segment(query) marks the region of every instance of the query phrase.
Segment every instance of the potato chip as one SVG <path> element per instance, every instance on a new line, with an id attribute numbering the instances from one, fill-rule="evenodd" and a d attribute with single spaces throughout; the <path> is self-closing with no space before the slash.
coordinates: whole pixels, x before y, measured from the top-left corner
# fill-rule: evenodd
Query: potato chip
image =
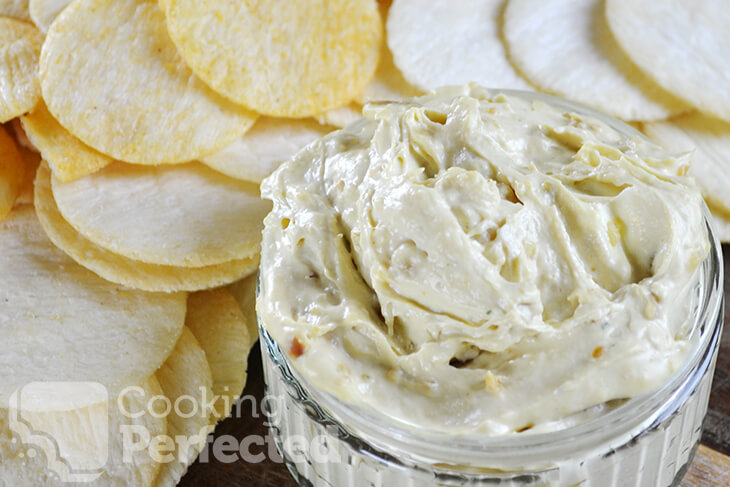
<path id="1" fill-rule="evenodd" d="M 41 445 L 23 445 L 21 436 L 11 430 L 8 409 L 0 409 L 0 477 L 6 485 L 16 487 L 62 487 L 72 485 L 81 485 L 93 487 L 107 487 L 113 485 L 130 485 L 148 487 L 153 485 L 161 467 L 149 453 L 149 441 L 139 437 L 141 444 L 129 453 L 131 460 L 125 458 L 124 431 L 133 428 L 149 433 L 150 439 L 167 433 L 167 422 L 158 407 L 151 411 L 147 406 L 153 397 L 162 397 L 163 391 L 154 375 L 128 393 L 118 397 L 125 409 L 121 410 L 116 397 L 110 397 L 108 401 L 77 409 L 61 411 L 23 412 L 24 418 L 29 418 L 33 425 L 48 435 L 51 439 L 35 437 Z M 49 469 L 49 460 L 74 465 L 83 460 L 94 466 L 99 457 L 99 452 L 107 454 L 106 465 L 100 469 L 100 476 L 94 480 L 75 483 L 64 482 Z M 73 455 L 74 464 L 64 455 Z"/>
<path id="2" fill-rule="evenodd" d="M 0 126 L 0 221 L 7 216 L 14 205 L 23 187 L 25 170 L 21 154 L 18 149 L 14 141 L 2 126 Z"/>
<path id="3" fill-rule="evenodd" d="M 30 0 L 28 3 L 28 7 L 30 18 L 42 33 L 46 33 L 52 23 L 55 19 L 67 5 L 71 3 L 71 0 Z"/>
<path id="4" fill-rule="evenodd" d="M 172 438 L 183 437 L 186 441 L 176 443 L 176 450 L 169 457 L 175 456 L 175 460 L 164 462 L 154 485 L 158 487 L 174 487 L 204 448 L 210 427 L 211 414 L 204 403 L 213 397 L 213 380 L 205 352 L 189 329 L 186 326 L 172 354 L 155 374 L 166 396 L 174 406 L 168 418 L 168 436 Z"/>
<path id="5" fill-rule="evenodd" d="M 123 257 L 103 249 L 84 238 L 63 219 L 56 206 L 51 190 L 51 173 L 46 164 L 39 168 L 35 189 L 35 204 L 39 219 L 50 239 L 73 259 L 80 264 L 107 280 L 128 287 L 154 292 L 191 291 L 215 287 L 232 282 L 255 271 L 258 265 L 258 255 L 248 258 L 216 265 L 196 268 L 167 266 L 144 263 Z"/>
<path id="6" fill-rule="evenodd" d="M 201 161 L 210 167 L 231 177 L 259 183 L 270 174 L 284 161 L 288 159 L 304 146 L 335 129 L 310 119 L 294 120 L 260 117 L 252 129 L 234 143 L 213 155 L 202 158 Z"/>
<path id="7" fill-rule="evenodd" d="M 362 106 L 357 103 L 353 102 L 343 106 L 320 114 L 314 117 L 320 124 L 334 126 L 332 127 L 342 128 L 356 121 L 362 117 Z"/>
<path id="8" fill-rule="evenodd" d="M 182 330 L 185 316 L 185 294 L 149 293 L 125 289 L 104 280 L 77 264 L 52 244 L 44 232 L 31 207 L 22 207 L 14 210 L 0 225 L 0 303 L 0 334 L 3 338 L 3 349 L 0 355 L 0 407 L 7 406 L 10 395 L 19 387 L 34 381 L 90 381 L 102 383 L 112 393 L 127 385 L 139 383 L 154 372 L 170 354 Z"/>
<path id="9" fill-rule="evenodd" d="M 727 88 L 730 83 L 730 10 L 725 2 L 719 1 L 664 0 L 660 1 L 606 0 L 605 12 L 611 31 L 628 56 L 664 89 L 689 102 L 705 113 L 730 121 L 730 92 Z"/>
<path id="10" fill-rule="evenodd" d="M 624 53 L 613 38 L 605 21 L 602 0 L 556 0 L 548 2 L 537 0 L 509 0 L 504 15 L 504 33 L 511 58 L 522 74 L 542 90 L 584 103 L 626 120 L 651 120 L 664 119 L 685 109 L 685 105 L 663 90 L 639 70 Z"/>
<path id="11" fill-rule="evenodd" d="M 38 78 L 38 70 L 39 56 L 43 42 L 43 36 L 36 28 L 29 24 L 18 20 L 0 16 L 0 124 L 8 121 L 32 110 L 40 98 L 41 93 Z"/>
<path id="12" fill-rule="evenodd" d="M 382 42 L 379 62 L 374 76 L 361 92 L 355 99 L 358 103 L 363 104 L 373 101 L 396 101 L 422 94 L 422 91 L 408 83 L 393 62 L 393 57 L 386 42 Z M 379 4 L 381 16 L 385 20 L 392 1 L 381 1 Z"/>
<path id="13" fill-rule="evenodd" d="M 166 31 L 163 14 L 154 0 L 91 0 L 71 3 L 51 25 L 41 52 L 40 70 L 41 88 L 49 111 L 67 130 L 93 148 L 116 159 L 141 164 L 154 164 L 184 162 L 213 152 L 231 143 L 247 131 L 255 119 L 255 114 L 224 99 L 196 78 L 180 58 Z"/>
<path id="14" fill-rule="evenodd" d="M 260 113 L 272 116 L 301 118 L 314 115 L 347 103 L 359 93 L 374 74 L 377 65 L 383 30 L 376 3 L 372 0 L 305 1 L 273 0 L 266 2 L 231 2 L 223 0 L 167 0 L 162 2 L 170 35 L 181 55 L 196 74 L 217 91 L 231 99 Z"/>
<path id="15" fill-rule="evenodd" d="M 210 290 L 190 294 L 188 298 L 188 310 L 186 325 L 196 337 L 205 352 L 213 377 L 213 393 L 221 398 L 215 404 L 215 411 L 210 419 L 212 425 L 228 417 L 235 402 L 241 395 L 245 387 L 248 356 L 252 343 L 245 318 L 234 297 L 225 289 Z"/>
<path id="16" fill-rule="evenodd" d="M 530 90 L 530 86 L 514 69 L 509 62 L 500 35 L 500 19 L 504 0 L 395 0 L 390 10 L 387 23 L 388 45 L 393 55 L 395 65 L 412 85 L 425 91 L 442 86 L 475 82 L 490 88 L 501 88 Z"/>
<path id="17" fill-rule="evenodd" d="M 656 142 L 673 152 L 683 152 L 694 151 L 690 167 L 689 174 L 695 178 L 708 204 L 730 214 L 730 159 L 730 123 L 711 118 L 696 113 L 677 118 L 670 121 L 644 124 L 643 131 Z"/>
<path id="18" fill-rule="evenodd" d="M 26 21 L 26 22 L 31 20 L 29 13 L 29 4 L 28 0 L 0 0 L 0 16 L 5 16 L 20 20 Z"/>
<path id="19" fill-rule="evenodd" d="M 113 159 L 99 152 L 85 144 L 71 134 L 56 121 L 47 109 L 42 99 L 31 113 L 21 118 L 22 124 L 26 134 L 48 163 L 53 171 L 54 176 L 64 183 L 93 173 L 112 163 Z"/>
<path id="20" fill-rule="evenodd" d="M 252 183 L 236 180 L 215 171 L 200 163 L 195 162 L 182 165 L 152 167 L 115 163 L 96 173 L 81 179 L 65 183 L 52 179 L 53 195 L 61 214 L 80 234 L 101 247 L 126 257 L 148 263 L 187 267 L 200 267 L 253 257 L 259 250 L 263 217 L 268 213 L 271 203 L 260 198 L 258 186 Z"/>
<path id="21" fill-rule="evenodd" d="M 258 337 L 258 320 L 256 310 L 256 293 L 258 282 L 258 273 L 256 272 L 245 278 L 230 284 L 227 288 L 237 301 L 245 317 L 249 332 L 254 343 Z"/>

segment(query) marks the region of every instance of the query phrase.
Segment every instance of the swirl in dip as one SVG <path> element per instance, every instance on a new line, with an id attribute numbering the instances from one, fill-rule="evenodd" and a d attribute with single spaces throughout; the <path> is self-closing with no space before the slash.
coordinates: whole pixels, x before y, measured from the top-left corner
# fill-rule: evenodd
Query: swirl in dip
<path id="1" fill-rule="evenodd" d="M 687 319 L 699 267 L 709 250 L 701 196 L 686 174 L 686 160 L 670 156 L 644 138 L 626 136 L 603 121 L 546 104 L 471 86 L 444 89 L 406 102 L 366 106 L 363 120 L 310 144 L 263 183 L 262 194 L 274 203 L 266 222 L 262 249 L 261 290 L 256 309 L 263 325 L 288 355 L 296 371 L 315 387 L 349 403 L 368 408 L 418 428 L 452 433 L 502 435 L 525 431 L 548 431 L 563 428 L 599 414 L 613 403 L 655 389 L 677 370 L 694 344 Z"/>

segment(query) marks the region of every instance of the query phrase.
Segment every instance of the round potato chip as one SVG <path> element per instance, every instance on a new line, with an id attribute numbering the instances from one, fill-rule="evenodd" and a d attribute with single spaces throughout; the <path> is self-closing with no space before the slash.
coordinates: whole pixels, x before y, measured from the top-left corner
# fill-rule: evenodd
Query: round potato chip
<path id="1" fill-rule="evenodd" d="M 215 287 L 227 284 L 248 275 L 256 270 L 258 265 L 258 256 L 200 268 L 167 266 L 143 263 L 117 255 L 94 244 L 82 236 L 69 224 L 65 221 L 58 210 L 51 191 L 51 173 L 46 164 L 40 166 L 35 186 L 35 205 L 39 220 L 50 239 L 76 262 L 109 281 L 118 283 L 126 287 L 155 292 L 193 291 Z"/>
<path id="2" fill-rule="evenodd" d="M 25 171 L 24 163 L 20 152 L 14 141 L 2 126 L 0 126 L 0 221 L 10 213 L 23 187 Z"/>
<path id="3" fill-rule="evenodd" d="M 27 21 L 31 20 L 29 12 L 28 0 L 0 0 L 0 15 L 9 17 L 20 20 Z"/>
<path id="4" fill-rule="evenodd" d="M 264 217 L 270 209 L 270 202 L 261 199 L 257 185 L 228 177 L 196 162 L 182 165 L 152 167 L 115 163 L 96 173 L 75 181 L 64 183 L 52 178 L 53 195 L 61 214 L 80 234 L 101 247 L 128 258 L 148 263 L 187 267 L 200 267 L 253 257 L 258 252 Z"/>
<path id="5" fill-rule="evenodd" d="M 346 103 L 356 96 L 372 77 L 377 65 L 383 30 L 376 2 L 372 0 L 302 0 L 295 2 L 287 0 L 271 0 L 267 2 L 233 2 L 222 0 L 199 1 L 195 0 L 165 0 L 162 5 L 165 10 L 170 36 L 184 59 L 196 74 L 213 88 L 229 98 L 262 114 L 297 118 L 311 116 Z"/>
<path id="6" fill-rule="evenodd" d="M 668 0 L 658 1 L 606 0 L 605 14 L 612 32 L 618 42 L 633 61 L 666 90 L 689 102 L 705 113 L 730 121 L 730 61 L 730 9 L 725 2 L 713 0 Z"/>
<path id="7" fill-rule="evenodd" d="M 227 288 L 237 301 L 245 317 L 249 332 L 249 334 L 252 338 L 252 342 L 256 341 L 258 337 L 258 320 L 256 310 L 256 294 L 258 282 L 258 273 L 256 272 L 245 278 L 230 284 Z"/>
<path id="8" fill-rule="evenodd" d="M 605 20 L 602 0 L 509 0 L 504 15 L 504 34 L 512 60 L 518 68 L 531 82 L 545 91 L 573 99 L 626 120 L 657 120 L 685 110 L 686 106 L 665 91 L 639 70 L 623 52 L 611 35 Z"/>
<path id="9" fill-rule="evenodd" d="M 294 120 L 260 117 L 249 132 L 229 146 L 214 154 L 200 159 L 208 166 L 233 178 L 259 183 L 270 174 L 284 161 L 288 159 L 300 149 L 316 139 L 332 131 L 333 127 L 325 126 L 311 119 Z"/>
<path id="10" fill-rule="evenodd" d="M 90 381 L 102 383 L 112 393 L 127 385 L 139 383 L 154 372 L 170 354 L 181 332 L 185 317 L 185 294 L 149 293 L 125 289 L 104 280 L 74 262 L 48 239 L 31 207 L 21 207 L 14 210 L 0 225 L 0 302 L 0 334 L 3 338 L 3 347 L 0 356 L 0 407 L 7 406 L 10 395 L 18 388 L 33 381 Z"/>
<path id="11" fill-rule="evenodd" d="M 396 101 L 422 94 L 422 91 L 408 83 L 393 62 L 393 57 L 386 42 L 383 42 L 381 46 L 380 60 L 374 76 L 359 95 L 355 98 L 358 103 L 363 104 L 373 101 Z M 385 20 L 392 2 L 388 0 L 379 2 L 381 17 Z"/>
<path id="12" fill-rule="evenodd" d="M 253 342 L 249 334 L 246 320 L 234 297 L 225 288 L 189 294 L 188 300 L 188 313 L 186 319 L 186 325 L 196 337 L 205 352 L 213 378 L 213 393 L 221 398 L 214 404 L 215 410 L 211 416 L 210 421 L 213 425 L 229 416 L 233 406 L 242 393 L 246 383 L 246 374 L 249 352 Z"/>
<path id="13" fill-rule="evenodd" d="M 99 152 L 85 144 L 62 127 L 50 113 L 42 99 L 30 114 L 21 117 L 21 122 L 27 136 L 35 147 L 39 150 L 43 157 L 50 166 L 55 177 L 64 182 L 71 181 L 93 173 L 112 163 L 113 159 Z"/>
<path id="14" fill-rule="evenodd" d="M 167 422 L 156 401 L 154 410 L 147 409 L 149 401 L 157 397 L 163 397 L 163 392 L 154 374 L 132 390 L 119 397 L 111 397 L 107 401 L 72 410 L 32 412 L 22 411 L 21 418 L 32 425 L 40 435 L 34 435 L 35 444 L 27 445 L 23 443 L 23 437 L 11 428 L 10 414 L 18 414 L 14 410 L 0 409 L 0 477 L 5 485 L 16 487 L 63 487 L 71 485 L 97 487 L 131 485 L 145 487 L 155 485 L 155 480 L 160 470 L 160 464 L 153 459 L 148 450 L 151 439 L 167 433 Z M 68 475 L 81 474 L 72 468 L 79 465 L 100 466 L 97 472 L 88 472 L 89 477 L 74 483 Z M 134 429 L 150 436 L 134 440 L 141 442 L 131 451 L 125 440 Z M 48 468 L 52 461 L 55 468 Z M 120 409 L 120 401 L 124 409 Z"/>
<path id="15" fill-rule="evenodd" d="M 176 443 L 176 450 L 169 456 L 174 456 L 174 460 L 164 462 L 157 478 L 153 484 L 157 487 L 175 487 L 205 446 L 207 435 L 210 430 L 211 413 L 204 402 L 213 397 L 211 369 L 206 358 L 206 354 L 190 330 L 186 327 L 170 357 L 155 374 L 166 396 L 174 406 L 168 418 L 168 436 L 174 439 L 182 436 L 186 441 Z"/>
<path id="16" fill-rule="evenodd" d="M 530 86 L 514 69 L 509 62 L 500 35 L 500 19 L 504 0 L 395 0 L 390 10 L 387 23 L 388 45 L 393 55 L 395 65 L 411 84 L 425 91 L 442 86 L 475 82 L 487 87 L 530 90 Z"/>
<path id="17" fill-rule="evenodd" d="M 320 114 L 314 117 L 320 124 L 334 126 L 332 127 L 342 128 L 356 121 L 362 117 L 362 106 L 357 103 L 353 102 L 343 106 Z"/>
<path id="18" fill-rule="evenodd" d="M 71 3 L 51 25 L 41 52 L 40 69 L 41 88 L 49 111 L 71 133 L 93 148 L 116 159 L 141 164 L 154 164 L 184 162 L 213 152 L 229 144 L 246 132 L 255 121 L 255 114 L 224 99 L 196 78 L 180 58 L 166 31 L 163 14 L 156 1 L 136 0 L 91 0 Z"/>
<path id="19" fill-rule="evenodd" d="M 689 174 L 695 178 L 708 204 L 730 214 L 730 150 L 730 123 L 711 118 L 696 113 L 676 118 L 670 121 L 643 124 L 643 131 L 656 142 L 673 152 L 683 152 L 694 151 L 690 167 Z"/>
<path id="20" fill-rule="evenodd" d="M 72 0 L 30 0 L 28 3 L 28 9 L 30 18 L 42 33 L 46 33 L 55 19 Z"/>
<path id="21" fill-rule="evenodd" d="M 43 36 L 36 28 L 29 24 L 18 20 L 0 16 L 0 123 L 6 122 L 32 110 L 40 98 L 41 91 L 38 80 L 38 70 L 39 56 L 43 42 Z"/>

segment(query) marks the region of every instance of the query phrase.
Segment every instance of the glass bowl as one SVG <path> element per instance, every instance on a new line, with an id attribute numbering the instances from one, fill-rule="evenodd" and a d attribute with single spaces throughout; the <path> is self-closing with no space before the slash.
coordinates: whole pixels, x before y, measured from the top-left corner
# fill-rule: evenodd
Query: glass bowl
<path id="1" fill-rule="evenodd" d="M 697 346 L 690 352 L 683 367 L 658 390 L 633 398 L 586 422 L 554 432 L 498 437 L 481 435 L 455 436 L 437 432 L 421 431 L 374 411 L 349 404 L 313 387 L 291 365 L 288 357 L 268 333 L 264 323 L 259 323 L 268 402 L 277 406 L 269 410 L 269 422 L 274 440 L 289 470 L 300 485 L 339 487 L 511 486 L 577 486 L 590 487 L 641 486 L 664 487 L 677 485 L 691 463 L 700 438 L 707 407 L 723 321 L 722 255 L 720 246 L 712 230 L 709 211 L 704 210 L 711 250 L 699 270 L 690 315 L 692 333 L 698 334 Z M 640 133 L 624 123 L 589 108 L 547 95 L 499 90 L 507 94 L 543 100 L 553 105 L 598 118 L 621 132 L 635 135 Z"/>

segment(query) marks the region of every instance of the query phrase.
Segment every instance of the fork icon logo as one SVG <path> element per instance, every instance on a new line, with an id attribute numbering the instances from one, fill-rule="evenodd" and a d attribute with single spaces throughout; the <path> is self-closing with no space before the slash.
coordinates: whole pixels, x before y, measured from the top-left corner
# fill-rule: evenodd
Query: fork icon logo
<path id="1" fill-rule="evenodd" d="M 10 397 L 8 425 L 16 441 L 20 441 L 22 450 L 20 454 L 26 462 L 39 469 L 44 469 L 57 475 L 62 482 L 85 483 L 92 482 L 100 477 L 107 462 L 109 454 L 109 402 L 106 388 L 99 383 L 35 382 L 20 388 Z"/>

